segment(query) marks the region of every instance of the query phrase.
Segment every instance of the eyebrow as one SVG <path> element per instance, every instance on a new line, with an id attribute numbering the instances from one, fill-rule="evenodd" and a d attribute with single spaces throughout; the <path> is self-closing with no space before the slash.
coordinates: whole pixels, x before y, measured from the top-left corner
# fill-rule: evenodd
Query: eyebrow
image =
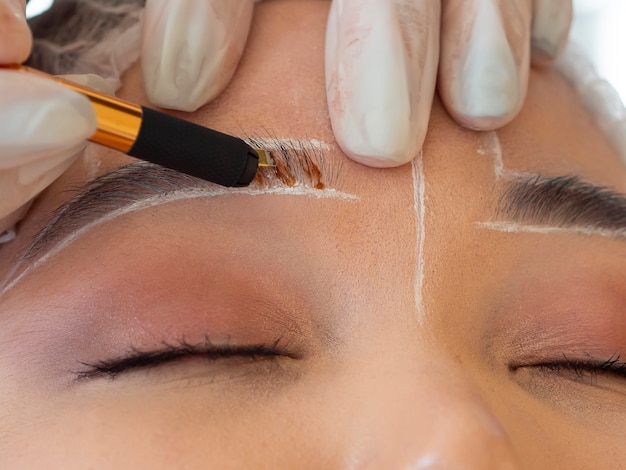
<path id="1" fill-rule="evenodd" d="M 611 234 L 615 236 L 626 236 L 626 196 L 610 188 L 589 183 L 576 176 L 567 176 L 547 177 L 540 175 L 533 175 L 508 181 L 498 200 L 496 207 L 496 220 L 513 222 L 530 226 L 549 227 L 553 229 L 577 229 L 582 232 Z"/>
<path id="2" fill-rule="evenodd" d="M 206 196 L 213 189 L 219 188 L 224 193 L 245 193 L 247 188 L 223 188 L 211 183 L 155 164 L 139 161 L 119 167 L 86 183 L 73 198 L 59 207 L 34 237 L 17 259 L 16 264 L 35 258 L 50 249 L 64 237 L 77 231 L 95 221 L 123 208 L 143 200 L 187 190 L 206 190 Z M 271 168 L 260 168 L 256 178 L 248 188 L 263 188 L 290 187 L 301 185 L 321 191 L 327 185 L 334 185 L 340 173 L 340 166 L 327 157 L 327 148 L 305 140 L 298 141 L 298 147 L 290 147 L 280 140 L 271 138 L 266 140 L 274 140 L 272 154 L 278 165 L 277 169 Z M 255 137 L 249 137 L 248 141 L 255 145 Z"/>

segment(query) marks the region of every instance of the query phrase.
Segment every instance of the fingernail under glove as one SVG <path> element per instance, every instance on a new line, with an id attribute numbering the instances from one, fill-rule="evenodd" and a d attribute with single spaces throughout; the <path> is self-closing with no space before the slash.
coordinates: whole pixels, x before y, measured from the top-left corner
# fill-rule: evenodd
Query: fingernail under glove
<path id="1" fill-rule="evenodd" d="M 564 49 L 567 41 L 573 13 L 571 0 L 533 0 L 533 17 L 531 31 L 531 57 L 533 65 L 538 65 L 543 66 L 550 65 L 560 54 Z"/>
<path id="2" fill-rule="evenodd" d="M 147 0 L 145 10 L 141 59 L 145 87 L 148 98 L 153 104 L 161 107 L 186 111 L 194 111 L 217 96 L 227 85 L 234 73 L 244 48 L 251 22 L 254 4 L 253 0 L 190 0 L 182 1 L 160 0 Z"/>
<path id="3" fill-rule="evenodd" d="M 428 0 L 418 2 L 361 0 L 339 0 L 332 3 L 328 23 L 326 43 L 326 85 L 330 118 L 337 141 L 346 154 L 355 161 L 374 167 L 394 167 L 409 162 L 417 155 L 424 141 L 434 93 L 439 52 L 439 3 Z"/>
<path id="4" fill-rule="evenodd" d="M 451 0 L 444 3 L 442 27 L 442 50 L 439 74 L 439 90 L 446 107 L 455 120 L 467 127 L 479 130 L 490 130 L 503 126 L 515 117 L 522 106 L 526 93 L 530 55 L 530 25 L 532 10 L 532 0 L 514 0 L 503 2 L 492 0 Z"/>

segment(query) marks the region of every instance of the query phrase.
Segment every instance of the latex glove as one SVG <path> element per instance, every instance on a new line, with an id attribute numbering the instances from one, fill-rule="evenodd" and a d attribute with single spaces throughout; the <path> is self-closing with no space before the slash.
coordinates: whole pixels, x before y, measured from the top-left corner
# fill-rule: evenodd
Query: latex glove
<path id="1" fill-rule="evenodd" d="M 144 15 L 143 37 L 141 57 L 145 88 L 149 101 L 158 106 L 192 112 L 217 96 L 232 78 L 243 51 L 251 24 L 255 0 L 147 0 Z"/>
<path id="2" fill-rule="evenodd" d="M 96 131 L 96 118 L 92 107 L 85 97 L 53 82 L 36 76 L 9 70 L 0 70 L 0 238 L 6 241 L 2 234 L 22 217 L 31 200 L 67 169 L 85 145 L 85 140 Z M 22 62 L 28 56 L 32 43 L 31 34 L 25 20 L 25 0 L 0 0 L 0 63 L 10 64 Z M 82 77 L 83 84 L 90 85 L 89 79 Z"/>
<path id="3" fill-rule="evenodd" d="M 452 117 L 465 127 L 482 130 L 492 130 L 507 124 L 518 114 L 525 99 L 532 46 L 534 64 L 546 64 L 554 60 L 565 45 L 572 17 L 572 0 L 333 0 L 328 21 L 326 45 L 326 83 L 330 118 L 337 142 L 348 156 L 357 161 L 374 167 L 393 167 L 409 162 L 418 154 L 425 139 L 436 83 L 444 104 Z"/>
<path id="4" fill-rule="evenodd" d="M 227 84 L 234 73 L 244 48 L 251 23 L 254 0 L 148 0 L 145 11 L 142 47 L 142 63 L 147 95 L 153 104 L 169 108 L 193 111 L 218 95 Z M 8 71 L 0 71 L 0 234 L 22 217 L 28 202 L 65 171 L 84 147 L 86 139 L 94 133 L 96 124 L 93 109 L 85 98 L 56 84 L 35 77 Z M 32 47 L 32 37 L 25 21 L 25 0 L 0 0 L 0 64 L 22 63 L 27 57 Z M 104 83 L 96 83 L 96 88 L 101 88 Z"/>

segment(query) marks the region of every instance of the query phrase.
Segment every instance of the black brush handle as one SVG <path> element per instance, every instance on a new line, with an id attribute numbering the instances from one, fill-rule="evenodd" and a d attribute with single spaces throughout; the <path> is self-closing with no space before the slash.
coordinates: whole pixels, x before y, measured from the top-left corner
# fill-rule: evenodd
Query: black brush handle
<path id="1" fill-rule="evenodd" d="M 142 106 L 143 114 L 139 133 L 134 144 L 127 154 L 192 176 L 225 186 L 246 186 L 250 184 L 257 172 L 259 157 L 255 150 L 240 139 Z"/>

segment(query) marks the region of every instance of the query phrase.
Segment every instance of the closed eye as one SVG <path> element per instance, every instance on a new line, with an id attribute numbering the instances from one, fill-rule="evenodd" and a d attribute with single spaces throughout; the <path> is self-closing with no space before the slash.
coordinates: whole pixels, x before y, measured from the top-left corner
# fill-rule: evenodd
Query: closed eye
<path id="1" fill-rule="evenodd" d="M 95 363 L 81 362 L 83 369 L 73 372 L 78 380 L 104 378 L 113 379 L 122 374 L 149 368 L 153 368 L 185 359 L 195 358 L 204 359 L 210 362 L 229 359 L 241 359 L 247 362 L 276 359 L 280 357 L 299 359 L 300 357 L 283 349 L 279 344 L 281 339 L 277 340 L 270 344 L 232 345 L 214 345 L 207 337 L 204 342 L 199 344 L 191 344 L 183 340 L 175 344 L 163 343 L 160 348 L 151 350 L 143 350 L 133 349 L 129 352 L 117 358 L 99 360 Z"/>
<path id="2" fill-rule="evenodd" d="M 564 354 L 562 360 L 546 362 L 522 367 L 534 367 L 551 372 L 562 374 L 569 374 L 569 378 L 573 378 L 577 380 L 586 381 L 593 385 L 597 384 L 599 379 L 604 378 L 613 378 L 621 380 L 626 380 L 626 362 L 621 360 L 621 355 L 616 353 L 607 359 L 598 359 L 588 354 L 581 358 L 571 358 Z M 514 367 L 510 370 L 514 371 L 521 367 Z"/>

